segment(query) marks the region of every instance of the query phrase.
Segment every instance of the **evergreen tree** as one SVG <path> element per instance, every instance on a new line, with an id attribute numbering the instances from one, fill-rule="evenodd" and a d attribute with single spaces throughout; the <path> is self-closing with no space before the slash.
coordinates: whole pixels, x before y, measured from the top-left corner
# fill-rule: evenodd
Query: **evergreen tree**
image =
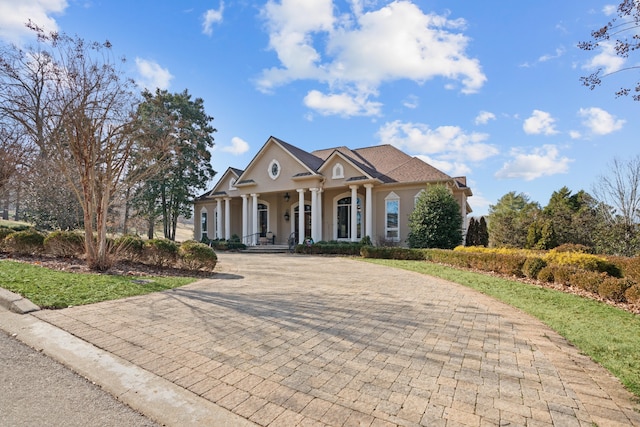
<path id="1" fill-rule="evenodd" d="M 485 219 L 483 215 L 479 220 L 478 225 L 478 232 L 477 230 L 478 240 L 477 245 L 487 247 L 489 244 L 489 233 L 487 228 L 487 224 Z"/>
<path id="2" fill-rule="evenodd" d="M 489 220 L 488 224 L 489 238 L 489 245 L 493 247 L 508 247 L 525 248 L 527 241 L 527 237 L 530 225 L 537 219 L 540 209 L 539 205 L 534 202 L 530 202 L 528 197 L 522 193 L 509 192 L 500 199 L 496 205 L 491 205 L 489 211 Z"/>
<path id="3" fill-rule="evenodd" d="M 209 149 L 214 146 L 212 133 L 216 131 L 209 123 L 214 119 L 205 113 L 204 102 L 201 98 L 192 99 L 187 90 L 181 93 L 171 94 L 164 90 L 157 89 L 155 95 L 147 91 L 143 92 L 144 102 L 140 105 L 139 112 L 142 123 L 139 141 L 141 145 L 150 148 L 155 148 L 157 155 L 154 161 L 144 166 L 154 171 L 135 191 L 133 205 L 141 215 L 149 219 L 149 230 L 151 235 L 157 218 L 161 218 L 165 237 L 174 241 L 179 215 L 190 219 L 192 204 L 197 191 L 204 190 L 215 174 L 210 162 L 211 156 Z"/>
<path id="4" fill-rule="evenodd" d="M 460 211 L 460 207 L 450 191 L 445 186 L 437 185 L 430 187 L 419 196 L 414 210 L 409 217 L 409 228 L 408 245 L 413 248 L 435 248 L 452 249 L 462 243 L 462 217 Z"/>
<path id="5" fill-rule="evenodd" d="M 465 246 L 478 246 L 478 223 L 474 217 L 471 217 L 465 238 Z"/>

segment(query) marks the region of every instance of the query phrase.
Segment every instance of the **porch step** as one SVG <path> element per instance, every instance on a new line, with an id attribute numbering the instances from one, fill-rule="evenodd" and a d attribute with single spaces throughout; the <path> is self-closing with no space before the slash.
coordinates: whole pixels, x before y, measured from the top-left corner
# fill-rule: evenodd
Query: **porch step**
<path id="1" fill-rule="evenodd" d="M 288 245 L 268 244 L 266 245 L 261 245 L 249 246 L 245 249 L 240 252 L 247 253 L 286 253 L 290 251 Z"/>

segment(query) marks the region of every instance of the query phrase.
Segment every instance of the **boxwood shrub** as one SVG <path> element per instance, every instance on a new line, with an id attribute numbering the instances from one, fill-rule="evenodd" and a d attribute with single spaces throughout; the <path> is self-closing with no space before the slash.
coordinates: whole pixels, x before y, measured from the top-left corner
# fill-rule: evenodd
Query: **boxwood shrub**
<path id="1" fill-rule="evenodd" d="M 193 241 L 188 241 L 181 244 L 178 250 L 181 264 L 186 268 L 192 270 L 200 270 L 213 271 L 217 262 L 217 257 L 213 249 L 205 244 Z"/>
<path id="2" fill-rule="evenodd" d="M 145 261 L 155 266 L 162 267 L 173 267 L 176 263 L 178 252 L 178 245 L 174 242 L 167 239 L 151 239 L 144 242 L 144 255 Z"/>
<path id="3" fill-rule="evenodd" d="M 84 254 L 85 250 L 85 243 L 84 236 L 76 232 L 70 231 L 54 231 L 46 236 L 44 239 L 44 252 L 48 255 L 59 257 L 76 258 Z"/>
<path id="4" fill-rule="evenodd" d="M 17 255 L 31 255 L 41 253 L 44 248 L 44 242 L 45 236 L 41 233 L 34 229 L 27 229 L 29 230 L 20 231 L 9 234 L 4 240 L 4 245 L 6 250 Z"/>

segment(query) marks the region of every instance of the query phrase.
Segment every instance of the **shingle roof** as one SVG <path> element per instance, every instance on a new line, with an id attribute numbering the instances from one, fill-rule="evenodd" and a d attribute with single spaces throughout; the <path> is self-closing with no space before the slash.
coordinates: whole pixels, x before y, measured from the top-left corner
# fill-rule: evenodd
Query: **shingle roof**
<path id="1" fill-rule="evenodd" d="M 303 163 L 310 169 L 315 172 L 321 166 L 325 159 L 320 158 L 313 154 L 303 150 L 288 143 L 277 138 L 271 137 L 275 140 L 294 156 Z"/>

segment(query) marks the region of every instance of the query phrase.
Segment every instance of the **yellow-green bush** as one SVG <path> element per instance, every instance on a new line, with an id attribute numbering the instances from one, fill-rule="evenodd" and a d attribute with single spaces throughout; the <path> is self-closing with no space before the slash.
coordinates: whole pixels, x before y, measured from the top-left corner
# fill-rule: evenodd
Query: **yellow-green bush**
<path id="1" fill-rule="evenodd" d="M 573 266 L 588 271 L 605 272 L 614 277 L 620 277 L 621 273 L 619 267 L 602 257 L 584 253 L 574 252 L 560 252 L 553 250 L 551 250 L 542 257 L 548 264 L 569 266 Z"/>

